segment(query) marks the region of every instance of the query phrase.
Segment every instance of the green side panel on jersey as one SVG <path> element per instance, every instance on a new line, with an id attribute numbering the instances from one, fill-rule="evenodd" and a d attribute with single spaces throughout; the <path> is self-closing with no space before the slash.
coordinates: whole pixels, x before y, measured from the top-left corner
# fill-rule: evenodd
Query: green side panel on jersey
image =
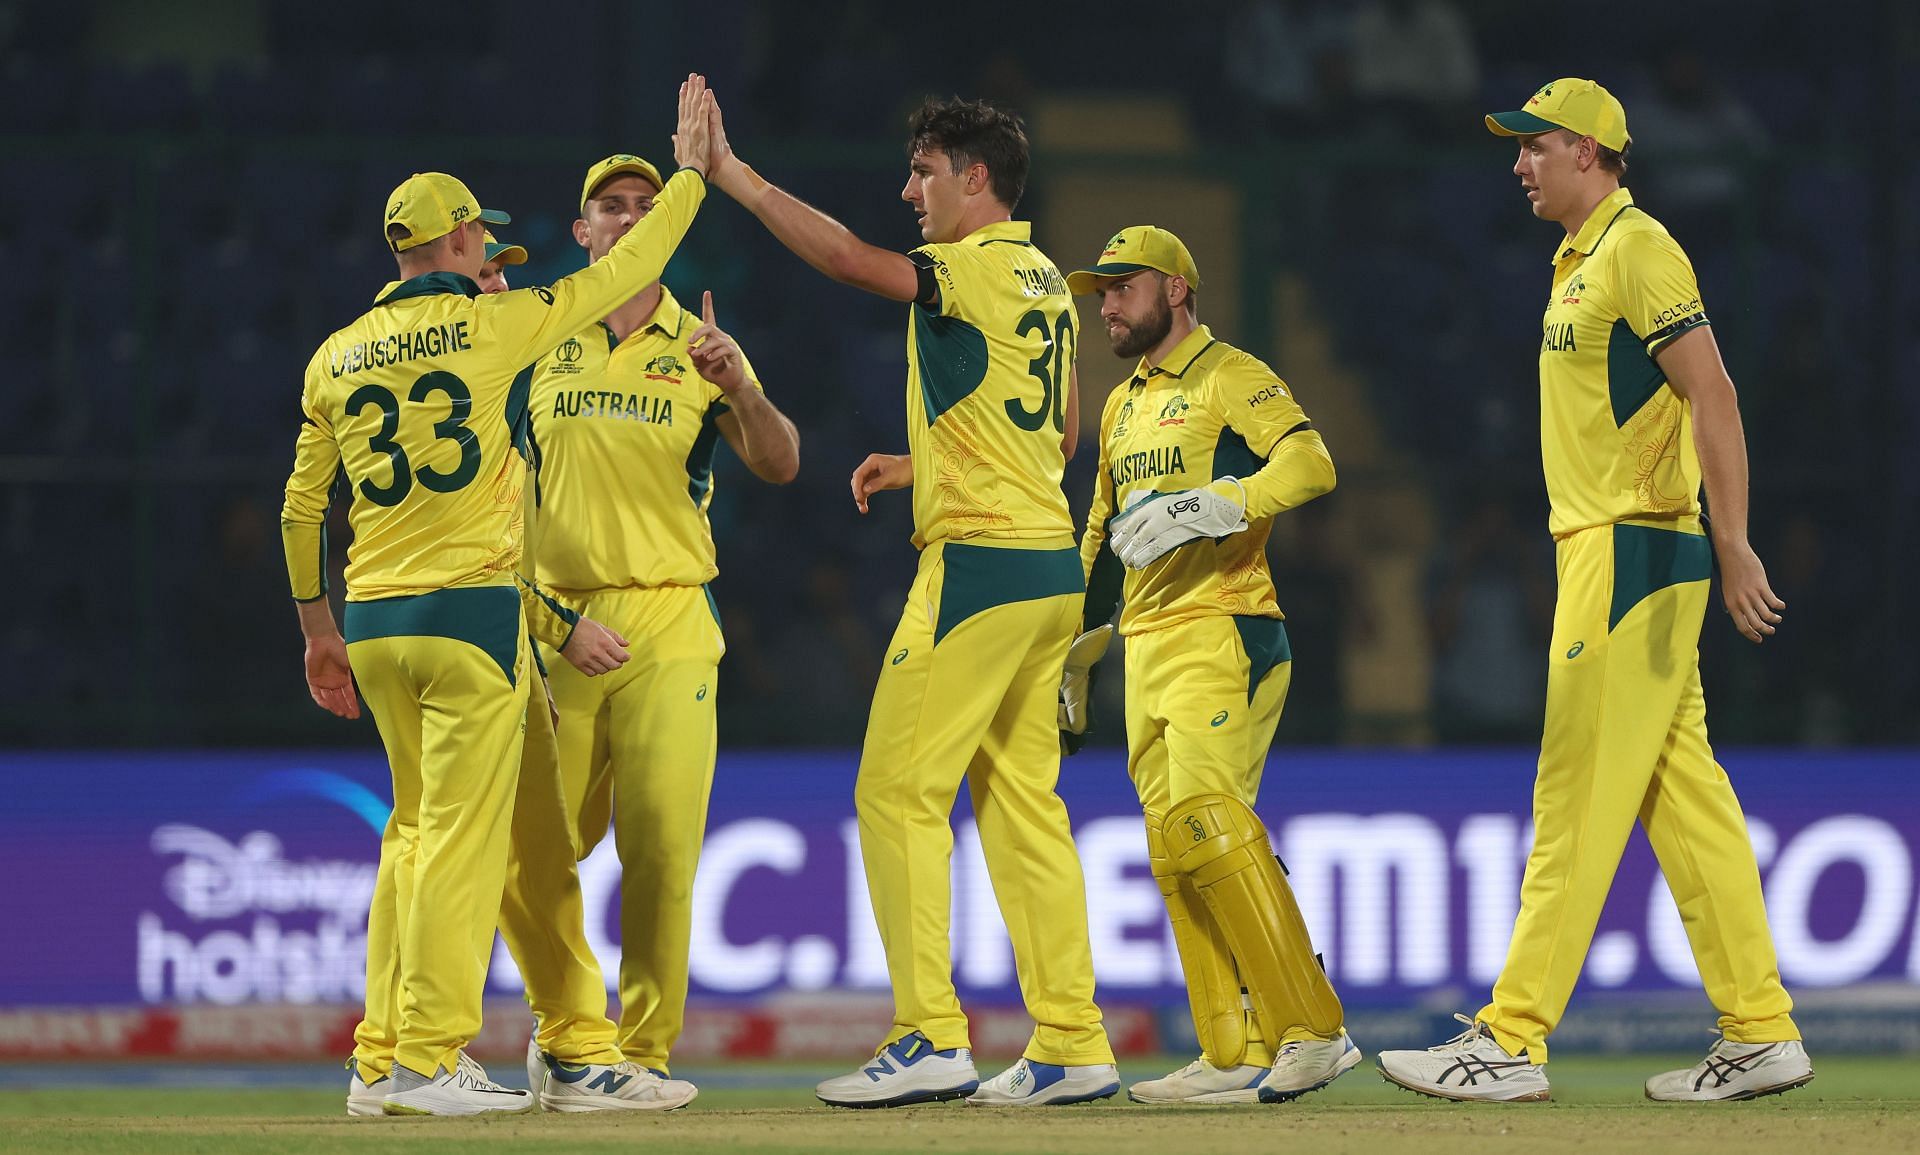
<path id="1" fill-rule="evenodd" d="M 1214 450 L 1210 480 L 1229 476 L 1243 478 L 1257 472 L 1267 461 L 1255 453 L 1241 435 L 1229 425 L 1222 428 Z"/>
<path id="2" fill-rule="evenodd" d="M 1662 371 L 1624 319 L 1615 321 L 1610 332 L 1607 354 L 1608 387 L 1615 426 L 1622 426 L 1649 401 L 1666 382 Z"/>
<path id="3" fill-rule="evenodd" d="M 988 346 L 984 334 L 971 323 L 959 319 L 928 315 L 924 309 L 911 309 L 919 380 L 929 426 L 978 388 L 984 380 L 989 362 Z"/>
<path id="4" fill-rule="evenodd" d="M 1124 585 L 1124 567 L 1112 550 L 1109 535 L 1103 539 L 1087 577 L 1087 589 L 1081 632 L 1086 632 L 1110 621 L 1122 602 Z M 1107 518 L 1107 526 L 1111 526 L 1112 518 Z"/>
<path id="5" fill-rule="evenodd" d="M 943 547 L 944 578 L 934 639 L 936 645 L 957 626 L 981 612 L 1007 604 L 1084 591 L 1085 587 L 1077 548 L 1050 550 L 987 547 L 948 542 Z"/>
<path id="6" fill-rule="evenodd" d="M 1250 704 L 1262 680 L 1277 667 L 1292 660 L 1289 640 L 1282 619 L 1257 616 L 1235 615 L 1233 619 L 1249 661 L 1250 673 L 1248 700 Z"/>
<path id="7" fill-rule="evenodd" d="M 695 506 L 699 507 L 708 495 L 711 488 L 715 448 L 720 435 L 717 425 L 718 416 L 731 410 L 724 403 L 716 402 L 707 408 L 703 414 L 701 427 L 685 462 L 685 469 L 689 480 L 688 493 Z"/>
<path id="8" fill-rule="evenodd" d="M 428 593 L 365 601 L 348 601 L 345 606 L 343 632 L 346 643 L 393 637 L 443 637 L 472 644 L 493 659 L 512 684 L 515 680 L 515 664 L 521 620 L 519 596 L 514 586 L 454 587 Z"/>
<path id="9" fill-rule="evenodd" d="M 505 416 L 513 447 L 530 466 L 534 460 L 531 439 L 530 395 L 534 366 L 530 364 L 516 376 L 510 386 L 505 409 Z"/>
<path id="10" fill-rule="evenodd" d="M 1610 633 L 1634 607 L 1661 588 L 1710 579 L 1712 570 L 1712 548 L 1705 535 L 1616 522 L 1613 526 L 1614 564 L 1613 594 L 1607 627 Z"/>
<path id="11" fill-rule="evenodd" d="M 717 627 L 724 629 L 716 600 L 712 592 L 710 583 L 703 583 L 702 588 L 710 612 Z"/>

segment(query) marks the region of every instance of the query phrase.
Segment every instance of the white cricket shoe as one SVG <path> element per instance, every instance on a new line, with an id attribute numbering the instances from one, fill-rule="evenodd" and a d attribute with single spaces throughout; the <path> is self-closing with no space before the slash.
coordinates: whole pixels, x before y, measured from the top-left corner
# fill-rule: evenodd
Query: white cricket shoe
<path id="1" fill-rule="evenodd" d="M 541 1107 L 548 1111 L 568 1113 L 627 1110 L 674 1110 L 687 1106 L 699 1093 L 692 1082 L 667 1078 L 664 1073 L 626 1061 L 611 1065 L 567 1063 L 543 1052 L 538 1056 L 545 1074 L 536 1098 Z"/>
<path id="2" fill-rule="evenodd" d="M 1340 1075 L 1358 1064 L 1363 1055 L 1344 1030 L 1331 1040 L 1315 1040 L 1282 1044 L 1278 1051 L 1273 1065 L 1258 1085 L 1258 1100 L 1263 1103 L 1284 1103 L 1325 1087 Z"/>
<path id="3" fill-rule="evenodd" d="M 1456 1101 L 1547 1101 L 1550 1097 L 1548 1081 L 1541 1065 L 1533 1065 L 1528 1058 L 1509 1055 L 1494 1039 L 1488 1026 L 1456 1013 L 1455 1018 L 1468 1028 L 1450 1041 L 1424 1051 L 1384 1051 L 1377 1056 L 1378 1068 L 1388 1081 L 1421 1094 Z"/>
<path id="4" fill-rule="evenodd" d="M 1023 1057 L 1001 1074 L 979 1085 L 978 1090 L 966 1099 L 969 1105 L 992 1107 L 1026 1107 L 1087 1103 L 1111 1097 L 1121 1089 L 1115 1064 L 1061 1065 L 1034 1061 Z"/>
<path id="5" fill-rule="evenodd" d="M 1215 1103 L 1251 1103 L 1259 1101 L 1258 1086 L 1271 1070 L 1266 1066 L 1244 1064 L 1224 1069 L 1216 1067 L 1203 1056 L 1179 1070 L 1159 1079 L 1138 1082 L 1128 1087 L 1128 1098 L 1135 1102 L 1151 1104 Z"/>
<path id="6" fill-rule="evenodd" d="M 542 1052 L 538 1045 L 536 1033 L 530 1036 L 525 1057 L 525 1066 L 530 1094 L 536 1111 L 541 1110 L 541 1095 L 544 1090 L 547 1071 Z"/>
<path id="7" fill-rule="evenodd" d="M 1701 1101 L 1744 1100 L 1784 1092 L 1804 1085 L 1814 1078 L 1813 1068 L 1801 1042 L 1738 1043 L 1721 1037 L 1712 1045 L 1703 1061 L 1688 1069 L 1665 1072 L 1646 1080 L 1646 1098 L 1663 1101 Z"/>
<path id="8" fill-rule="evenodd" d="M 917 1031 L 883 1047 L 876 1056 L 857 1071 L 818 1083 L 815 1095 L 827 1105 L 854 1108 L 879 1108 L 948 1100 L 967 1096 L 980 1086 L 969 1048 L 935 1050 L 925 1035 Z"/>
<path id="9" fill-rule="evenodd" d="M 459 1116 L 501 1113 L 512 1114 L 528 1112 L 533 1108 L 532 1093 L 503 1086 L 490 1080 L 482 1067 L 462 1050 L 454 1071 L 441 1071 L 433 1078 L 420 1084 L 421 1076 L 399 1067 L 390 1082 L 393 1088 L 383 1099 L 383 1113 L 389 1115 L 418 1115 Z"/>
<path id="10" fill-rule="evenodd" d="M 347 1113 L 353 1117 L 375 1117 L 384 1115 L 383 1104 L 385 1095 L 391 1086 L 391 1081 L 386 1075 L 376 1079 L 370 1084 L 363 1081 L 357 1061 L 350 1057 L 345 1065 L 350 1073 Z"/>

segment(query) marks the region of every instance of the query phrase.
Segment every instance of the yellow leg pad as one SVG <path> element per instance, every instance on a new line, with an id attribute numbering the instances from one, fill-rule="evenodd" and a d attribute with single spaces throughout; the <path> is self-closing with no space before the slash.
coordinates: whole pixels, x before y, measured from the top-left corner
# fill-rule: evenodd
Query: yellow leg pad
<path id="1" fill-rule="evenodd" d="M 1162 828 L 1164 844 L 1178 871 L 1195 887 L 1230 947 L 1241 978 L 1270 1037 L 1277 1042 L 1302 1030 L 1329 1039 L 1342 1029 L 1344 1011 L 1315 956 L 1305 924 L 1273 852 L 1264 826 L 1248 805 L 1232 795 L 1212 793 L 1191 796 L 1172 808 Z"/>
<path id="2" fill-rule="evenodd" d="M 1166 852 L 1161 815 L 1146 811 L 1146 831 L 1152 871 L 1164 897 L 1185 977 L 1195 1031 L 1206 1059 L 1224 1070 L 1244 1063 L 1248 1042 L 1240 982 L 1229 945 L 1195 889 L 1179 872 Z"/>

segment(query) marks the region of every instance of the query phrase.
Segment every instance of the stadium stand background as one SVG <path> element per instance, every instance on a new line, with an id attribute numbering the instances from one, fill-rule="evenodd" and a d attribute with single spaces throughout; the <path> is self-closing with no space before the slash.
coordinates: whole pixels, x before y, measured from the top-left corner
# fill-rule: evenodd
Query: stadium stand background
<path id="1" fill-rule="evenodd" d="M 915 243 L 899 188 L 904 114 L 924 93 L 986 94 L 1026 113 L 1037 157 L 1025 211 L 1056 262 L 1078 265 L 1116 228 L 1150 218 L 1187 236 L 1207 279 L 1201 319 L 1274 363 L 1325 431 L 1343 479 L 1336 495 L 1279 521 L 1272 556 L 1299 663 L 1280 744 L 1528 743 L 1537 739 L 1552 569 L 1537 451 L 1533 346 L 1553 229 L 1527 220 L 1504 145 L 1478 123 L 1559 74 L 1598 76 L 1624 99 L 1636 138 L 1629 184 L 1690 250 L 1742 399 L 1754 471 L 1752 536 L 1791 612 L 1782 635 L 1757 652 L 1716 617 L 1702 642 L 1715 739 L 1726 744 L 1880 745 L 1920 740 L 1920 655 L 1903 639 L 1920 495 L 1920 294 L 1914 287 L 1920 112 L 1894 79 L 1920 68 L 1920 16 L 1890 3 L 1616 5 L 1581 21 L 1525 3 L 1226 3 L 1191 6 L 977 6 L 968 28 L 917 27 L 888 4 L 478 4 L 453 21 L 437 5 L 93 2 L 0 4 L 0 351 L 10 418 L 0 428 L 0 553 L 15 605 L 0 635 L 0 746 L 375 744 L 370 723 L 337 724 L 306 701 L 275 526 L 305 358 L 391 275 L 372 210 L 409 171 L 446 168 L 517 219 L 508 234 L 534 253 L 520 284 L 562 276 L 581 262 L 568 234 L 580 171 L 597 156 L 630 149 L 666 163 L 673 83 L 692 67 L 712 77 L 744 155 L 878 244 Z M 824 284 L 723 198 L 714 198 L 665 279 L 683 296 L 707 288 L 804 436 L 802 477 L 782 490 L 758 485 L 724 452 L 713 510 L 728 647 L 721 721 L 725 747 L 854 745 L 884 642 L 911 573 L 907 502 L 883 500 L 862 520 L 846 500 L 845 475 L 866 451 L 899 447 L 902 326 L 897 307 Z M 1090 427 L 1121 368 L 1083 307 L 1082 410 Z M 1084 441 L 1068 494 L 1084 513 L 1094 453 Z M 1119 676 L 1104 681 L 1106 742 L 1117 741 Z"/>

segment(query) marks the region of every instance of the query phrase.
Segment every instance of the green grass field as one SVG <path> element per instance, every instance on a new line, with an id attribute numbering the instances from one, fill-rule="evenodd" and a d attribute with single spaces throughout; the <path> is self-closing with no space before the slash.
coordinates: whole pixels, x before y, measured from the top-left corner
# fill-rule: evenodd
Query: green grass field
<path id="1" fill-rule="evenodd" d="M 1643 1099 L 1639 1083 L 1651 1071 L 1683 1065 L 1694 1056 L 1568 1057 L 1552 1063 L 1554 1103 L 1521 1105 L 1453 1105 L 1426 1100 L 1385 1084 L 1368 1062 L 1325 1091 L 1288 1106 L 1156 1109 L 1124 1102 L 1032 1111 L 987 1111 L 953 1103 L 887 1111 L 832 1111 L 812 1100 L 811 1082 L 833 1071 L 787 1066 L 728 1067 L 726 1074 L 763 1076 L 767 1089 L 709 1088 L 684 1112 L 617 1117 L 540 1115 L 489 1120 L 351 1119 L 344 1116 L 344 1086 L 336 1090 L 184 1087 L 75 1087 L 74 1068 L 62 1069 L 47 1087 L 18 1086 L 0 1091 L 0 1152 L 273 1152 L 277 1155 L 374 1150 L 574 1151 L 755 1152 L 903 1151 L 1135 1155 L 1162 1151 L 1267 1153 L 1282 1143 L 1299 1153 L 1608 1151 L 1734 1153 L 1920 1151 L 1920 1058 L 1819 1057 L 1817 1080 L 1800 1091 L 1747 1103 L 1696 1105 L 1653 1104 Z M 1131 1059 L 1121 1067 L 1126 1078 L 1150 1077 L 1178 1063 Z"/>

